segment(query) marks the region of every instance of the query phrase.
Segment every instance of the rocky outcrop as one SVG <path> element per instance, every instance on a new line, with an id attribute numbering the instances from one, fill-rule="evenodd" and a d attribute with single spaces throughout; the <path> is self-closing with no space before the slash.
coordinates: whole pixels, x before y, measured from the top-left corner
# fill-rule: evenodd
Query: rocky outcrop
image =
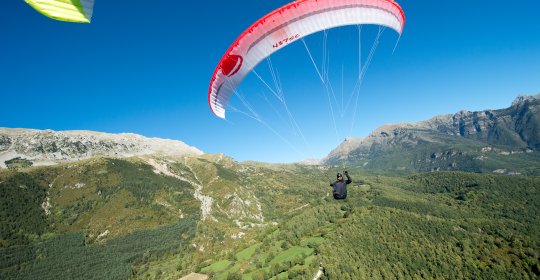
<path id="1" fill-rule="evenodd" d="M 478 112 L 462 111 L 455 114 L 437 116 L 425 121 L 414 123 L 403 123 L 395 125 L 385 125 L 379 128 L 364 138 L 348 138 L 336 148 L 322 161 L 326 164 L 335 164 L 345 162 L 354 163 L 358 165 L 366 165 L 391 153 L 399 153 L 403 157 L 412 156 L 423 149 L 427 149 L 425 159 L 430 160 L 430 155 L 435 155 L 435 159 L 439 159 L 437 155 L 445 152 L 455 146 L 468 147 L 472 150 L 477 150 L 481 147 L 489 146 L 508 147 L 508 151 L 519 150 L 523 151 L 530 150 L 536 151 L 540 150 L 540 95 L 533 96 L 521 96 L 516 99 L 509 108 L 497 110 L 486 110 Z M 455 151 L 461 156 L 467 155 L 466 151 Z"/>
<path id="2" fill-rule="evenodd" d="M 0 128 L 0 167 L 5 168 L 5 161 L 18 157 L 32 161 L 34 165 L 53 164 L 60 162 L 70 162 L 97 156 L 115 157 L 119 158 L 144 155 L 157 155 L 175 157 L 186 155 L 201 155 L 203 152 L 180 141 L 155 138 L 148 138 L 140 135 L 127 133 L 117 134 L 112 134 L 88 131 L 63 131 L 19 129 Z"/>

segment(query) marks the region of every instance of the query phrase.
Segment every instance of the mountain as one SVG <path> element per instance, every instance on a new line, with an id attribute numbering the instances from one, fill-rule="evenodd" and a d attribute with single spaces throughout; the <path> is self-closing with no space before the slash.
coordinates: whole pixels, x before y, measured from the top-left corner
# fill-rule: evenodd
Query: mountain
<path id="1" fill-rule="evenodd" d="M 203 154 L 178 157 L 164 157 L 160 155 L 149 155 L 120 158 L 98 157 L 48 166 L 30 166 L 0 170 L 0 219 L 3 225 L 0 229 L 0 279 L 101 279 L 154 278 L 175 279 L 201 269 L 215 258 L 241 251 L 261 234 L 313 205 L 326 194 L 327 188 L 320 188 L 323 176 L 319 168 L 300 165 L 279 165 L 237 162 L 223 155 L 211 155 Z M 66 270 L 66 266 L 79 269 Z M 166 278 L 158 275 L 167 274 Z"/>
<path id="2" fill-rule="evenodd" d="M 216 252 L 230 252 L 244 246 L 246 240 L 253 240 L 264 228 L 271 228 L 305 208 L 322 195 L 314 194 L 313 183 L 322 178 L 318 167 L 256 163 L 239 163 L 223 155 L 208 155 L 179 141 L 148 138 L 133 134 L 110 134 L 87 131 L 62 131 L 19 129 L 0 129 L 0 159 L 6 168 L 0 168 L 0 279 L 125 279 L 133 275 L 140 278 L 149 273 L 159 275 L 166 271 L 168 277 L 176 278 L 195 270 L 196 266 L 212 259 Z M 81 268 L 76 270 L 66 271 L 65 266 Z M 178 264 L 177 255 L 183 256 L 184 260 Z M 46 276 L 39 272 L 43 269 L 50 271 Z M 292 182 L 297 189 L 289 189 Z"/>
<path id="3" fill-rule="evenodd" d="M 415 172 L 419 171 L 456 170 L 482 172 L 540 174 L 540 100 L 540 95 L 518 97 L 509 108 L 497 110 L 488 110 L 477 112 L 462 111 L 455 114 L 438 116 L 422 122 L 382 126 L 365 138 L 350 138 L 345 140 L 324 159 L 323 163 L 329 165 L 343 165 L 356 166 L 361 168 Z"/>
<path id="4" fill-rule="evenodd" d="M 130 133 L 112 134 L 89 131 L 60 131 L 44 130 L 0 128 L 0 168 L 6 168 L 5 162 L 15 158 L 15 162 L 25 160 L 27 164 L 40 165 L 49 165 L 61 162 L 71 162 L 98 156 L 121 158 L 146 155 L 158 155 L 170 157 L 178 157 L 186 155 L 201 155 L 203 152 L 180 141 L 155 138 L 149 138 Z"/>
<path id="5" fill-rule="evenodd" d="M 534 141 L 538 97 L 522 97 L 508 109 L 491 111 L 495 120 L 465 112 L 436 118 L 422 123 L 383 127 L 365 139 L 348 139 L 340 152 L 348 162 L 337 161 L 332 165 L 287 164 L 240 162 L 221 154 L 210 155 L 177 141 L 153 139 L 131 134 L 114 135 L 90 132 L 62 132 L 10 129 L 2 129 L 0 149 L 8 167 L 0 169 L 0 279 L 180 279 L 187 275 L 219 279 L 539 279 L 540 272 L 540 177 L 523 175 L 534 174 L 539 161 Z M 348 186 L 348 199 L 335 202 L 328 184 L 346 163 L 354 182 Z M 443 172 L 448 168 L 490 172 L 488 173 Z M 419 173 L 415 170 L 430 170 L 442 165 L 441 172 Z M 470 130 L 467 119 L 478 123 L 479 129 Z M 381 175 L 375 168 L 387 168 L 392 171 Z M 412 173 L 402 177 L 397 171 Z M 498 137 L 487 130 L 499 131 Z M 47 161 L 55 165 L 40 166 Z M 515 174 L 507 177 L 496 173 Z"/>

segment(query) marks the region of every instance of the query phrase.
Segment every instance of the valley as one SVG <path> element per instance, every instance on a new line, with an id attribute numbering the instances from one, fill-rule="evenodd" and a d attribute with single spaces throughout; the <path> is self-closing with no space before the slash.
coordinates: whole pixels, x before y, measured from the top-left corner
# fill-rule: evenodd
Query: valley
<path id="1" fill-rule="evenodd" d="M 2 220 L 6 221 L 2 231 L 2 279 L 56 279 L 68 276 L 73 279 L 103 278 L 120 279 L 178 279 L 194 271 L 218 279 L 311 279 L 321 270 L 321 279 L 439 278 L 451 276 L 456 279 L 482 278 L 533 279 L 538 277 L 540 260 L 538 232 L 540 223 L 540 179 L 534 177 L 445 172 L 430 173 L 407 176 L 370 175 L 358 168 L 349 170 L 355 181 L 349 190 L 349 198 L 343 202 L 334 201 L 326 179 L 338 170 L 320 166 L 243 164 L 226 157 L 209 155 L 201 157 L 186 157 L 177 161 L 152 158 L 107 159 L 98 158 L 50 167 L 35 167 L 17 171 L 3 170 L 0 174 L 2 193 Z M 65 272 L 67 267 L 83 267 Z"/>

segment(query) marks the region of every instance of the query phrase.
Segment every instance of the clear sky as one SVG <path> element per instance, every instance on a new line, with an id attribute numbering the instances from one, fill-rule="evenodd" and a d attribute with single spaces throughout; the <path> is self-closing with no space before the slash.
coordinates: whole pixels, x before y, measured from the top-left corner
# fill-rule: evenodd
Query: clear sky
<path id="1" fill-rule="evenodd" d="M 266 122 L 265 126 L 240 113 L 228 112 L 227 121 L 215 117 L 208 108 L 207 93 L 210 78 L 220 58 L 241 32 L 263 15 L 289 2 L 284 0 L 250 1 L 184 1 L 162 0 L 113 1 L 96 0 L 92 23 L 88 25 L 54 21 L 39 14 L 21 0 L 2 1 L 0 8 L 0 127 L 64 130 L 90 130 L 114 133 L 131 132 L 146 136 L 181 140 L 208 153 L 223 153 L 241 161 L 246 160 L 289 162 L 311 157 L 324 157 L 346 137 L 364 137 L 382 124 L 419 121 L 441 114 L 508 107 L 516 96 L 540 93 L 540 2 L 536 0 L 511 1 L 463 0 L 444 1 L 422 0 L 399 0 L 408 21 L 396 50 L 392 53 L 398 37 L 392 30 L 385 30 L 360 92 L 357 110 L 353 110 L 355 101 L 348 102 L 358 71 L 358 31 L 356 27 L 333 29 L 328 32 L 329 74 L 336 98 L 332 97 L 335 110 L 349 106 L 344 115 L 336 114 L 337 133 L 334 128 L 327 96 L 302 43 L 296 42 L 271 56 L 271 61 L 279 77 L 290 110 L 300 129 L 293 129 L 281 105 L 254 75 L 248 76 L 238 91 Z M 321 32 L 305 39 L 316 61 L 321 62 L 323 36 Z M 362 29 L 362 51 L 364 59 L 372 45 L 378 27 L 367 26 Z M 270 85 L 274 85 L 266 60 L 255 69 Z M 230 104 L 242 111 L 248 111 L 238 97 L 233 97 Z"/>

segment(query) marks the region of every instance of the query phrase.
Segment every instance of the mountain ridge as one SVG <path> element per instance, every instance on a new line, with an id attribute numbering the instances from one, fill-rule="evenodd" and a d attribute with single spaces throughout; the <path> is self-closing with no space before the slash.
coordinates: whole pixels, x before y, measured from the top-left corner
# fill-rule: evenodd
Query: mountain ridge
<path id="1" fill-rule="evenodd" d="M 114 134 L 101 132 L 82 130 L 59 131 L 16 128 L 0 128 L 0 168 L 6 167 L 5 161 L 20 158 L 31 161 L 35 165 L 50 165 L 62 162 L 72 162 L 99 156 L 122 158 L 155 154 L 170 157 L 180 157 L 186 155 L 203 155 L 202 151 L 195 147 L 190 146 L 181 141 L 157 138 L 151 138 L 132 133 L 126 133 Z"/>
<path id="2" fill-rule="evenodd" d="M 532 153 L 540 150 L 540 94 L 528 96 L 518 96 L 508 108 L 473 112 L 464 110 L 454 114 L 437 115 L 425 121 L 382 125 L 365 138 L 348 138 L 321 160 L 315 159 L 307 159 L 297 163 L 303 165 L 332 165 L 348 163 L 354 166 L 367 167 L 382 156 L 392 159 L 392 155 L 399 151 L 411 161 L 419 157 L 416 148 L 430 146 L 422 151 L 427 154 L 420 161 L 431 158 L 439 159 L 443 154 L 467 156 L 467 161 L 483 160 L 483 153 L 495 151 L 500 154 Z M 35 165 L 50 165 L 62 162 L 71 162 L 98 156 L 125 158 L 134 156 L 159 155 L 170 157 L 180 157 L 186 155 L 201 156 L 204 152 L 181 141 L 157 138 L 150 138 L 131 133 L 114 134 L 83 130 L 61 131 L 0 127 L 0 168 L 7 167 L 6 161 L 21 159 Z M 424 163 L 424 167 L 412 166 L 413 171 L 423 171 L 445 170 L 444 166 L 432 166 L 428 169 Z M 449 161 L 450 170 L 479 171 L 477 167 L 464 169 Z M 390 169 L 409 169 L 408 165 L 416 164 L 401 162 Z M 388 169 L 384 164 L 378 164 L 381 169 Z M 463 147 L 456 149 L 455 145 Z M 404 148 L 408 153 L 402 153 Z"/>
<path id="3" fill-rule="evenodd" d="M 437 158 L 440 153 L 460 154 L 469 157 L 469 163 L 480 156 L 487 151 L 495 151 L 499 153 L 533 153 L 540 150 L 540 94 L 531 96 L 518 96 L 509 108 L 494 110 L 488 110 L 473 112 L 463 110 L 457 113 L 436 116 L 421 122 L 382 125 L 365 138 L 348 138 L 332 151 L 321 161 L 326 165 L 347 164 L 365 167 L 385 156 L 387 161 L 397 160 L 398 153 L 411 160 L 426 160 L 417 158 L 420 151 L 427 153 L 427 158 Z M 411 169 L 418 171 L 433 171 L 433 169 L 415 166 L 401 157 L 402 165 L 394 168 Z M 378 164 L 383 169 L 389 168 L 391 163 Z M 448 170 L 462 170 L 457 165 Z M 441 167 L 432 165 L 435 170 Z M 464 171 L 479 171 L 470 169 Z"/>

